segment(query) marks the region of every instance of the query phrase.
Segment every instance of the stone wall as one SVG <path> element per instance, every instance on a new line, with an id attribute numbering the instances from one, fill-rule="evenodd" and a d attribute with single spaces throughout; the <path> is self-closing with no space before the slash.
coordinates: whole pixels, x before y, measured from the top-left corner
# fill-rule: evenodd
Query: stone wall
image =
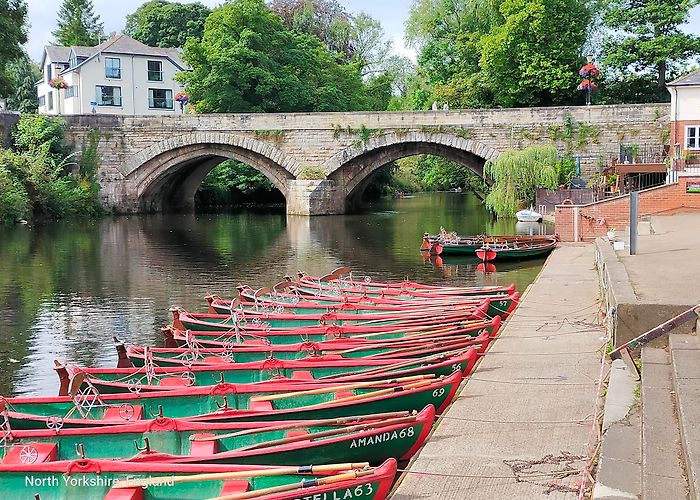
<path id="1" fill-rule="evenodd" d="M 125 186 L 109 184 L 121 184 L 141 165 L 171 150 L 175 156 L 185 142 L 183 138 L 195 136 L 205 155 L 206 146 L 233 145 L 242 150 L 248 149 L 268 159 L 266 175 L 273 175 L 279 185 L 297 176 L 304 167 L 322 168 L 333 174 L 340 196 L 348 196 L 350 188 L 361 184 L 362 177 L 371 174 L 371 168 L 345 183 L 343 158 L 348 158 L 348 168 L 357 168 L 357 163 L 371 163 L 373 155 L 387 154 L 387 144 L 413 140 L 413 146 L 397 150 L 406 153 L 458 150 L 461 144 L 469 144 L 470 154 L 481 158 L 481 164 L 507 148 L 519 148 L 535 143 L 554 143 L 562 153 L 582 155 L 582 171 L 589 174 L 598 170 L 601 159 L 617 155 L 620 143 L 661 145 L 662 130 L 668 127 L 669 104 L 638 105 L 400 112 L 389 112 L 189 115 L 161 117 L 89 115 L 64 117 L 69 125 L 67 139 L 77 150 L 81 149 L 90 130 L 94 128 L 100 131 L 99 153 L 101 160 L 98 179 L 103 187 L 105 204 L 118 211 L 139 206 L 136 184 Z M 281 173 L 276 166 L 287 171 Z"/>
<path id="2" fill-rule="evenodd" d="M 630 195 L 625 195 L 585 205 L 557 205 L 556 210 L 556 223 L 555 230 L 559 235 L 562 241 L 591 241 L 598 237 L 603 235 L 611 228 L 621 231 L 630 225 L 629 210 Z M 700 193 L 686 193 L 687 183 L 700 183 L 700 176 L 685 176 L 680 178 L 678 183 L 648 189 L 639 192 L 638 212 L 640 217 L 663 214 L 669 215 L 678 212 L 694 210 L 700 210 Z"/>

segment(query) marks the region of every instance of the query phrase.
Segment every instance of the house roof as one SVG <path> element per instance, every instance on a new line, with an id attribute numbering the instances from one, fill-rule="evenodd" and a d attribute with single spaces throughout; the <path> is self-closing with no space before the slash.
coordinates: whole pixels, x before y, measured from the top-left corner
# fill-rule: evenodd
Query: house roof
<path id="1" fill-rule="evenodd" d="M 65 69 L 62 73 L 66 73 L 75 70 L 100 53 L 165 57 L 181 70 L 186 70 L 191 68 L 182 60 L 181 50 L 176 48 L 169 48 L 151 47 L 123 34 L 119 34 L 94 47 L 74 46 L 70 47 L 56 46 L 46 46 L 42 62 L 43 67 L 47 54 L 53 62 L 68 63 L 70 58 L 70 53 L 74 52 L 77 57 L 84 57 L 86 60 L 73 67 Z"/>
<path id="2" fill-rule="evenodd" d="M 671 82 L 666 85 L 670 87 L 675 86 L 700 86 L 700 68 L 694 71 Z"/>

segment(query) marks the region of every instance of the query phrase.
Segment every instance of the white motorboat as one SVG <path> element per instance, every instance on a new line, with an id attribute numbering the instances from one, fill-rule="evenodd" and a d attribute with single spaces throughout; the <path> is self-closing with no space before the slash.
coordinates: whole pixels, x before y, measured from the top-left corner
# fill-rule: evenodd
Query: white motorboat
<path id="1" fill-rule="evenodd" d="M 530 206 L 530 209 L 521 210 L 516 213 L 516 217 L 518 221 L 523 222 L 538 222 L 542 221 L 543 215 L 535 211 Z"/>

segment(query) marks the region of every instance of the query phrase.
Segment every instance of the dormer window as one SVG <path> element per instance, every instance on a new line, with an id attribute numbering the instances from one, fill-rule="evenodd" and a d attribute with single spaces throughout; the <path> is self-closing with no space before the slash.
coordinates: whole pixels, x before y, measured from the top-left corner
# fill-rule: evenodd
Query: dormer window
<path id="1" fill-rule="evenodd" d="M 105 57 L 105 78 L 121 79 L 121 71 L 120 60 L 119 58 Z"/>

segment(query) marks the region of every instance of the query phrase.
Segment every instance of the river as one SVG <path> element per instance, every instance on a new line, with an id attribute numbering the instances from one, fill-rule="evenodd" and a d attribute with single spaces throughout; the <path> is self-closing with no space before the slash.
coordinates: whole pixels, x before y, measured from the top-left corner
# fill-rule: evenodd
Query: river
<path id="1" fill-rule="evenodd" d="M 520 292 L 534 279 L 544 259 L 498 264 L 496 272 L 486 274 L 477 270 L 476 258 L 448 258 L 425 261 L 418 250 L 424 230 L 435 234 L 441 225 L 462 234 L 512 234 L 516 232 L 515 220 L 494 220 L 475 197 L 469 194 L 431 193 L 396 199 L 383 199 L 368 205 L 362 214 L 324 217 L 288 217 L 281 213 L 245 211 L 230 214 L 164 215 L 107 218 L 93 222 L 62 222 L 33 227 L 19 226 L 0 229 L 0 395 L 54 395 L 59 383 L 52 369 L 54 359 L 71 361 L 91 366 L 115 366 L 116 358 L 112 337 L 135 343 L 161 345 L 160 326 L 170 321 L 169 306 L 177 305 L 189 310 L 205 310 L 204 296 L 212 292 L 228 298 L 238 284 L 269 287 L 286 275 L 301 270 L 317 276 L 341 266 L 351 266 L 355 274 L 381 280 L 409 278 L 418 281 L 464 285 L 516 284 Z"/>

